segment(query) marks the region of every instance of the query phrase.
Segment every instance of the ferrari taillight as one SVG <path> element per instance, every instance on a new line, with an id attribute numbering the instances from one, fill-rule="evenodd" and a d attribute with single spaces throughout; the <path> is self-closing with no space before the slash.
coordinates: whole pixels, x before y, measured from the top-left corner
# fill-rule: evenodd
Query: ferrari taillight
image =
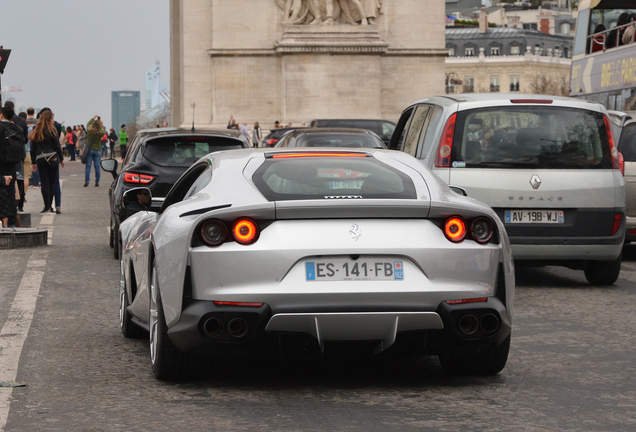
<path id="1" fill-rule="evenodd" d="M 156 177 L 151 175 L 147 175 L 136 173 L 126 172 L 124 175 L 124 182 L 128 183 L 139 184 L 148 184 L 152 182 Z"/>
<path id="2" fill-rule="evenodd" d="M 256 223 L 250 219 L 244 218 L 236 221 L 233 226 L 232 232 L 235 239 L 238 243 L 245 245 L 251 244 L 255 242 L 258 238 L 259 233 L 259 229 Z"/>
<path id="3" fill-rule="evenodd" d="M 450 217 L 446 222 L 444 228 L 444 232 L 446 236 L 450 241 L 455 242 L 459 242 L 463 241 L 466 235 L 466 225 L 463 219 L 459 217 Z"/>
<path id="4" fill-rule="evenodd" d="M 200 227 L 199 233 L 201 239 L 203 243 L 209 246 L 217 246 L 221 244 L 226 240 L 227 234 L 227 230 L 224 223 L 220 221 L 216 220 L 208 220 L 203 223 Z"/>

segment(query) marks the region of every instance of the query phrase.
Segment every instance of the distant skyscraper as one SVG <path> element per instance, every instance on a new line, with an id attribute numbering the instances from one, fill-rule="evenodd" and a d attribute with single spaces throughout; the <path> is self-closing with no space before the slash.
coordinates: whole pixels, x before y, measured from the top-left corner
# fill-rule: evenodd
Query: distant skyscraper
<path id="1" fill-rule="evenodd" d="M 112 118 L 112 128 L 118 131 L 122 124 L 127 124 L 140 115 L 141 101 L 140 91 L 113 91 L 111 94 Z"/>
<path id="2" fill-rule="evenodd" d="M 161 80 L 160 73 L 160 65 L 158 62 L 157 64 L 148 70 L 147 69 L 146 75 L 145 110 L 149 111 L 157 106 L 169 101 L 169 94 L 165 85 Z"/>

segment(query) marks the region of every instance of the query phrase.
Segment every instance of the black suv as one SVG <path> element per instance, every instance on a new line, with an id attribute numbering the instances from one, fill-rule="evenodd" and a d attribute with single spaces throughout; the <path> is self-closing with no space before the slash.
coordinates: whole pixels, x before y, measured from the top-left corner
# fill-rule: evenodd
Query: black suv
<path id="1" fill-rule="evenodd" d="M 129 145 L 127 154 L 120 170 L 117 174 L 118 162 L 114 159 L 105 159 L 101 161 L 102 169 L 112 173 L 114 180 L 109 188 L 110 210 L 110 246 L 114 248 L 114 257 L 119 259 L 120 241 L 117 237 L 120 223 L 135 212 L 123 207 L 122 198 L 125 191 L 142 186 L 150 189 L 153 197 L 153 205 L 158 207 L 172 186 L 191 165 L 203 156 L 216 151 L 249 148 L 249 143 L 239 131 L 233 130 L 196 131 L 174 128 L 157 128 L 138 131 Z"/>
<path id="2" fill-rule="evenodd" d="M 353 128 L 370 130 L 377 134 L 383 141 L 387 147 L 396 126 L 396 124 L 390 121 L 384 120 L 362 119 L 316 119 L 311 121 L 310 127 L 329 128 Z"/>

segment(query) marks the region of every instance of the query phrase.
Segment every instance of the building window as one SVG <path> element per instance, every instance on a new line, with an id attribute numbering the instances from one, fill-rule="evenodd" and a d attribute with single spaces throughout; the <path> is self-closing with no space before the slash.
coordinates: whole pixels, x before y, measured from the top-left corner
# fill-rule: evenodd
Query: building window
<path id="1" fill-rule="evenodd" d="M 474 56 L 475 54 L 475 52 L 474 47 L 466 47 L 465 50 L 465 56 Z"/>
<path id="2" fill-rule="evenodd" d="M 472 93 L 475 91 L 474 88 L 474 77 L 465 77 L 463 81 L 463 92 L 466 93 Z"/>
<path id="3" fill-rule="evenodd" d="M 511 75 L 510 78 L 510 91 L 513 92 L 518 92 L 519 90 L 520 77 L 517 75 Z"/>
<path id="4" fill-rule="evenodd" d="M 562 23 L 561 26 L 561 33 L 564 34 L 569 34 L 571 28 L 569 23 Z"/>
<path id="5" fill-rule="evenodd" d="M 448 48 L 448 56 L 453 56 L 455 55 L 454 50 L 454 48 Z"/>
<path id="6" fill-rule="evenodd" d="M 496 46 L 492 46 L 494 47 L 491 47 L 490 52 L 491 56 L 499 56 L 500 54 L 500 48 Z"/>
<path id="7" fill-rule="evenodd" d="M 490 92 L 499 92 L 500 90 L 500 77 L 498 76 L 491 76 L 490 79 Z"/>
<path id="8" fill-rule="evenodd" d="M 511 55 L 519 55 L 520 53 L 520 47 L 514 45 L 510 47 L 510 51 Z"/>

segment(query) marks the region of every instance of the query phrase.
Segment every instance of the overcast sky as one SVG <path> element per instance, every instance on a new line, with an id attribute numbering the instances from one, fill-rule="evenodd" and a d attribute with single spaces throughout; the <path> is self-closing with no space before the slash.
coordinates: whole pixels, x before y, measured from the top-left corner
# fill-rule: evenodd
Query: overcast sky
<path id="1" fill-rule="evenodd" d="M 51 107 L 58 121 L 70 125 L 85 123 L 95 114 L 101 115 L 107 128 L 111 126 L 111 91 L 128 90 L 140 91 L 143 104 L 145 87 L 145 71 L 160 61 L 162 81 L 169 87 L 170 66 L 169 31 L 169 0 L 15 0 L 4 3 L 0 17 L 0 45 L 12 51 L 1 79 L 2 86 L 20 86 L 23 91 L 2 95 L 13 97 L 17 106 Z"/>

